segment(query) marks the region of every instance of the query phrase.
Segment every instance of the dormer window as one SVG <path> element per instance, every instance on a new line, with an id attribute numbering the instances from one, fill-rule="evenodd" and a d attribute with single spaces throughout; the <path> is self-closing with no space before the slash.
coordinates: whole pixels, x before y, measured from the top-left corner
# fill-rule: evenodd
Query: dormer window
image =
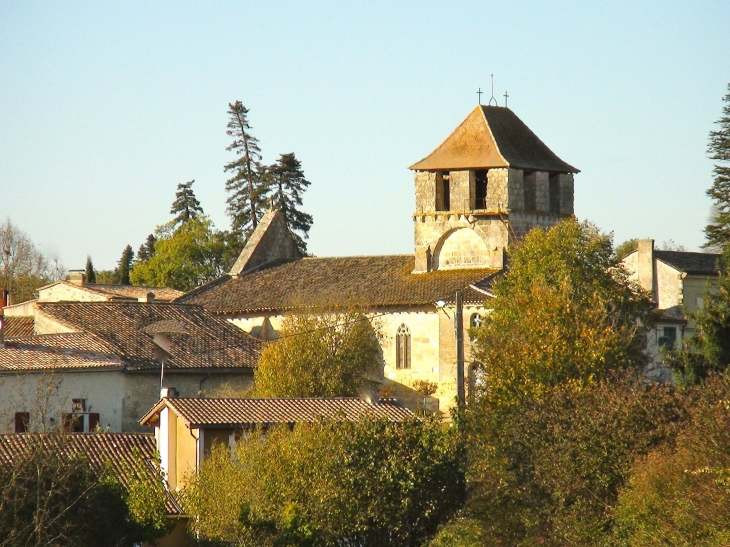
<path id="1" fill-rule="evenodd" d="M 483 209 L 487 209 L 486 201 L 487 199 L 488 170 L 479 170 L 475 172 L 475 200 L 474 209 L 480 210 Z"/>

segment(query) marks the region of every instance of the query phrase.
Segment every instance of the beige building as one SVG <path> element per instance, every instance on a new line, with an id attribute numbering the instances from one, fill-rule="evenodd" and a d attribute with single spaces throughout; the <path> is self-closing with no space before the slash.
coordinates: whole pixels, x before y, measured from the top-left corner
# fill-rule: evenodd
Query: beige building
<path id="1" fill-rule="evenodd" d="M 102 302 L 38 302 L 34 304 L 34 335 L 6 338 L 0 353 L 0 432 L 19 432 L 51 429 L 62 424 L 71 431 L 86 432 L 98 428 L 115 432 L 140 431 L 138 420 L 158 399 L 160 387 L 172 385 L 184 396 L 195 397 L 229 387 L 242 390 L 251 385 L 261 346 L 260 341 L 198 306 L 158 302 L 119 301 Z"/>
<path id="2" fill-rule="evenodd" d="M 412 407 L 422 405 L 448 412 L 456 395 L 456 339 L 453 319 L 455 291 L 462 291 L 464 301 L 463 320 L 466 361 L 470 353 L 468 330 L 487 313 L 491 282 L 504 266 L 506 248 L 536 226 L 548 227 L 573 214 L 573 176 L 578 170 L 562 161 L 507 107 L 478 106 L 434 152 L 413 166 L 415 188 L 414 255 L 310 258 L 300 256 L 280 214 L 274 211 L 267 212 L 229 274 L 189 292 L 177 301 L 198 304 L 252 334 L 265 339 L 276 337 L 283 316 L 294 311 L 335 310 L 352 305 L 365 307 L 381 334 L 384 380 L 395 397 Z M 432 397 L 425 397 L 418 391 L 425 381 L 438 386 Z"/>
<path id="3" fill-rule="evenodd" d="M 662 364 L 662 349 L 683 348 L 683 340 L 693 335 L 695 324 L 687 317 L 703 306 L 704 295 L 716 285 L 719 275 L 722 257 L 718 254 L 677 251 L 654 250 L 654 240 L 648 239 L 638 241 L 638 249 L 625 257 L 623 263 L 635 281 L 652 296 L 660 315 L 654 327 L 649 330 L 647 337 L 647 350 L 651 358 L 650 373 L 661 380 L 672 380 L 671 371 Z"/>
<path id="4" fill-rule="evenodd" d="M 414 417 L 410 411 L 387 401 L 368 401 L 357 398 L 281 398 L 259 399 L 227 398 L 177 398 L 174 390 L 163 390 L 162 399 L 143 416 L 139 423 L 154 428 L 161 465 L 170 489 L 174 491 L 183 487 L 187 477 L 196 472 L 213 447 L 221 444 L 232 448 L 239 437 L 255 430 L 264 434 L 267 428 L 278 425 L 286 425 L 292 429 L 296 423 L 312 423 L 318 419 L 335 417 L 347 420 L 358 420 L 366 416 L 393 421 L 401 421 Z"/>

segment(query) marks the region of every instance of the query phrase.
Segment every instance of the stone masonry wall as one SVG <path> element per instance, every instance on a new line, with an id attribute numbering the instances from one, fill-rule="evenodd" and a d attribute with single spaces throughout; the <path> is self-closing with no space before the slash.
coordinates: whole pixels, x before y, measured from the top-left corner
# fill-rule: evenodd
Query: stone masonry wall
<path id="1" fill-rule="evenodd" d="M 504 209 L 508 207 L 509 193 L 509 169 L 489 169 L 488 174 L 487 186 L 486 209 Z"/>
<path id="2" fill-rule="evenodd" d="M 559 174 L 560 200 L 560 213 L 564 215 L 574 215 L 574 178 L 573 174 Z"/>
<path id="3" fill-rule="evenodd" d="M 432 212 L 436 210 L 436 204 L 437 188 L 436 184 L 439 173 L 420 171 L 416 171 L 414 175 L 416 208 L 416 212 Z"/>
<path id="4" fill-rule="evenodd" d="M 484 241 L 477 235 L 475 231 L 467 228 L 460 228 L 448 235 L 434 254 L 433 259 L 433 269 L 446 269 L 462 267 L 489 267 L 490 263 L 490 258 L 489 251 Z"/>
<path id="5" fill-rule="evenodd" d="M 535 173 L 536 203 L 536 210 L 542 212 L 550 212 L 549 183 L 549 175 L 545 172 L 539 171 Z"/>
<path id="6" fill-rule="evenodd" d="M 474 200 L 475 185 L 474 178 L 475 178 L 474 171 L 452 171 L 450 174 L 450 210 L 455 211 L 466 211 L 473 208 Z"/>

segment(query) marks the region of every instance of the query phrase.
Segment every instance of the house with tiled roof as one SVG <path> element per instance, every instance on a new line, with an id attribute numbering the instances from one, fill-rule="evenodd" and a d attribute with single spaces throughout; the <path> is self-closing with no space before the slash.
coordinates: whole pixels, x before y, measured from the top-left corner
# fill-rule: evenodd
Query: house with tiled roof
<path id="1" fill-rule="evenodd" d="M 130 471 L 135 473 L 135 479 L 145 477 L 151 481 L 159 481 L 160 477 L 156 455 L 157 447 L 154 436 L 150 434 L 108 433 L 88 434 L 25 433 L 23 434 L 0 434 L 0 467 L 10 466 L 30 450 L 41 446 L 45 449 L 69 456 L 80 454 L 84 455 L 93 471 L 100 472 L 106 468 L 110 469 L 119 480 L 124 488 L 129 488 L 131 483 Z M 167 518 L 172 521 L 171 532 L 157 542 L 158 547 L 182 547 L 187 545 L 185 529 L 187 523 L 184 511 L 180 503 L 168 489 L 166 493 L 165 507 Z"/>
<path id="2" fill-rule="evenodd" d="M 0 354 L 0 431 L 8 432 L 43 429 L 61 424 L 74 431 L 91 431 L 97 427 L 114 432 L 139 431 L 138 419 L 158 399 L 161 386 L 173 386 L 185 397 L 195 397 L 227 387 L 241 391 L 251 385 L 262 342 L 200 306 L 165 302 L 143 302 L 124 300 L 88 302 L 39 302 L 35 304 L 35 334 L 6 338 Z"/>
<path id="3" fill-rule="evenodd" d="M 433 382 L 439 387 L 428 403 L 445 411 L 453 404 L 457 389 L 457 348 L 454 319 L 455 294 L 460 291 L 463 301 L 462 337 L 467 364 L 470 353 L 468 329 L 479 323 L 489 307 L 491 282 L 503 271 L 507 248 L 535 226 L 548 227 L 573 214 L 574 175 L 579 171 L 559 158 L 508 108 L 479 105 L 429 156 L 411 166 L 415 182 L 414 254 L 389 256 L 303 257 L 298 251 L 279 211 L 267 211 L 229 273 L 182 296 L 177 302 L 196 303 L 254 335 L 266 339 L 275 338 L 286 313 L 341 309 L 351 306 L 366 307 L 381 335 L 384 378 L 394 396 L 409 405 L 421 404 L 424 398 L 415 388 L 422 382 Z"/>
<path id="4" fill-rule="evenodd" d="M 173 390 L 163 390 L 163 397 L 139 420 L 142 425 L 154 427 L 162 469 L 172 490 L 183 487 L 186 476 L 197 471 L 207 455 L 214 446 L 221 444 L 232 447 L 239 436 L 255 430 L 262 434 L 271 426 L 284 425 L 291 428 L 300 423 L 312 423 L 320 419 L 330 419 L 355 421 L 367 417 L 395 422 L 400 422 L 414 418 L 414 413 L 390 400 L 366 400 L 352 397 L 330 398 L 178 398 Z"/>
<path id="5" fill-rule="evenodd" d="M 623 258 L 623 262 L 632 279 L 651 295 L 658 312 L 658 318 L 654 327 L 649 330 L 647 338 L 647 351 L 651 359 L 650 373 L 662 380 L 671 380 L 671 373 L 662 363 L 662 349 L 682 348 L 684 340 L 694 334 L 695 326 L 689 316 L 702 307 L 705 294 L 716 286 L 723 265 L 721 254 L 662 250 L 655 249 L 654 239 L 638 240 L 637 249 Z"/>

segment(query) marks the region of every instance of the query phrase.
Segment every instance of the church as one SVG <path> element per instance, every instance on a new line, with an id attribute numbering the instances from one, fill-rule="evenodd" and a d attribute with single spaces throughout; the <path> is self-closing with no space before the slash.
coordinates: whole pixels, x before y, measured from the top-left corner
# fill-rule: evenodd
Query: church
<path id="1" fill-rule="evenodd" d="M 354 305 L 368 309 L 374 327 L 380 331 L 383 362 L 383 390 L 409 407 L 447 412 L 454 404 L 457 391 L 457 348 L 454 317 L 456 292 L 461 291 L 463 304 L 463 338 L 468 377 L 470 355 L 469 328 L 477 325 L 490 308 L 491 283 L 507 265 L 509 247 L 535 227 L 549 228 L 573 213 L 575 168 L 560 159 L 507 107 L 478 105 L 432 153 L 409 167 L 414 173 L 415 210 L 412 215 L 414 226 L 414 254 L 404 255 L 333 257 L 303 257 L 298 251 L 280 212 L 272 209 L 266 213 L 229 273 L 182 296 L 177 302 L 198 304 L 256 337 L 267 340 L 275 339 L 284 314 L 309 310 L 335 310 Z"/>

